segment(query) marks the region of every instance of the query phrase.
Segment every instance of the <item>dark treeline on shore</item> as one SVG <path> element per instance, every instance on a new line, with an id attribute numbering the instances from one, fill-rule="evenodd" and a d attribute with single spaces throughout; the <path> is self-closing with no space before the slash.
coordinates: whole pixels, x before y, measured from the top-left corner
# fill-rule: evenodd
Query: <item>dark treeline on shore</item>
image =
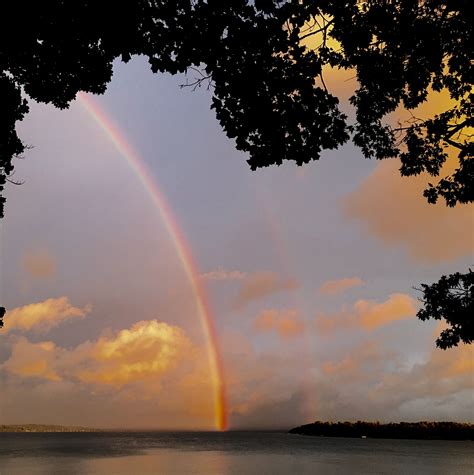
<path id="1" fill-rule="evenodd" d="M 384 424 L 377 422 L 366 422 L 362 421 L 352 422 L 325 422 L 317 421 L 313 423 L 304 425 L 291 429 L 288 433 L 305 435 L 333 437 L 377 438 L 400 439 L 428 439 L 451 440 L 474 440 L 474 424 L 450 422 L 405 422 Z"/>
<path id="2" fill-rule="evenodd" d="M 17 425 L 0 425 L 0 432 L 99 432 L 99 429 L 71 426 L 51 425 L 39 424 L 21 424 Z"/>

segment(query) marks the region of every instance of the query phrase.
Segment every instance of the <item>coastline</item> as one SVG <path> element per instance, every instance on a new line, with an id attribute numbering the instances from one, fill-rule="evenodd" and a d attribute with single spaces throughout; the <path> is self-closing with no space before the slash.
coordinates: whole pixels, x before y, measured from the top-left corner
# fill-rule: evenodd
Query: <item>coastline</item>
<path id="1" fill-rule="evenodd" d="M 94 428 L 71 426 L 52 425 L 40 424 L 13 424 L 11 425 L 0 425 L 0 433 L 62 433 L 95 432 L 103 432 L 103 430 Z"/>

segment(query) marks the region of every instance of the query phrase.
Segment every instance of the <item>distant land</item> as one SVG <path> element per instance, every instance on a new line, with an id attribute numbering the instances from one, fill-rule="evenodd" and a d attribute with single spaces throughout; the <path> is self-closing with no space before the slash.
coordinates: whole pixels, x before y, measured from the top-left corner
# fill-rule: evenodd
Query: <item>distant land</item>
<path id="1" fill-rule="evenodd" d="M 354 422 L 325 422 L 317 421 L 313 423 L 304 425 L 294 428 L 289 431 L 290 434 L 296 434 L 313 436 L 332 437 L 373 438 L 400 439 L 419 439 L 442 440 L 474 440 L 474 424 L 450 422 L 405 422 L 384 424 L 376 422 L 366 422 L 362 421 Z"/>
<path id="2" fill-rule="evenodd" d="M 54 425 L 32 424 L 24 424 L 20 425 L 0 425 L 0 432 L 41 432 L 43 433 L 50 432 L 103 432 L 99 429 L 82 427 L 68 426 Z"/>

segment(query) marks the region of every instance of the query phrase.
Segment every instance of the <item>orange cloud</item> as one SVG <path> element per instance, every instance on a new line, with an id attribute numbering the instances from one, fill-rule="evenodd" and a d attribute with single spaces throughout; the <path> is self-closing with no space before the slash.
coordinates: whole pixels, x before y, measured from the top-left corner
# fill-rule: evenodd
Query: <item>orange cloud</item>
<path id="1" fill-rule="evenodd" d="M 51 381 L 61 381 L 61 378 L 55 369 L 60 351 L 53 342 L 48 341 L 37 343 L 31 343 L 26 338 L 22 337 L 13 345 L 11 357 L 2 365 L 7 371 L 18 376 L 27 377 L 35 377 Z"/>
<path id="2" fill-rule="evenodd" d="M 411 257 L 419 261 L 434 262 L 449 261 L 471 253 L 474 249 L 474 217 L 472 205 L 466 204 L 450 208 L 445 205 L 444 199 L 440 198 L 436 204 L 429 204 L 423 196 L 423 191 L 428 187 L 428 183 L 437 183 L 440 178 L 451 175 L 459 165 L 458 150 L 447 148 L 448 157 L 438 177 L 432 177 L 425 172 L 417 176 L 401 177 L 399 170 L 401 164 L 398 159 L 382 161 L 358 187 L 344 199 L 342 205 L 346 215 L 363 223 L 370 233 L 378 238 L 387 246 L 399 246 L 405 248 Z M 387 122 L 395 126 L 399 120 L 402 124 L 414 117 L 428 118 L 452 107 L 455 103 L 446 91 L 439 93 L 430 92 L 427 100 L 411 113 L 400 107 L 387 118 Z"/>
<path id="3" fill-rule="evenodd" d="M 431 177 L 426 172 L 417 176 L 401 177 L 399 170 L 401 164 L 398 159 L 386 160 L 379 163 L 372 172 L 359 186 L 344 199 L 342 206 L 346 215 L 361 222 L 369 232 L 389 247 L 398 246 L 404 248 L 414 260 L 429 262 L 439 262 L 452 260 L 466 255 L 474 251 L 474 217 L 472 205 L 458 205 L 454 208 L 447 207 L 441 197 L 436 205 L 428 204 L 422 193 L 431 181 L 434 185 L 441 178 L 452 174 L 459 165 L 458 151 L 449 147 L 447 161 L 438 177 Z M 400 123 L 405 124 L 415 117 L 426 119 L 451 108 L 456 104 L 447 91 L 438 92 L 430 91 L 427 100 L 410 113 L 400 105 L 396 111 L 386 117 L 386 122 L 396 128 Z M 325 81 L 330 91 L 336 94 L 341 100 L 341 105 L 346 108 L 348 99 L 358 86 L 355 72 L 351 70 L 342 70 L 325 67 Z M 310 49 L 315 49 L 322 41 L 319 34 L 307 38 L 304 44 Z M 337 49 L 337 43 L 331 39 L 330 46 Z"/>
<path id="4" fill-rule="evenodd" d="M 298 315 L 297 311 L 292 309 L 281 311 L 274 309 L 269 309 L 261 312 L 256 318 L 254 322 L 254 327 L 261 332 L 265 332 L 276 331 L 281 338 L 290 338 L 301 335 L 304 330 L 304 323 Z"/>
<path id="5" fill-rule="evenodd" d="M 323 372 L 326 376 L 330 376 L 344 374 L 350 374 L 354 373 L 357 368 L 357 363 L 355 359 L 348 356 L 342 360 L 337 362 L 327 361 L 323 362 L 322 367 Z"/>
<path id="6" fill-rule="evenodd" d="M 37 278 L 46 278 L 53 277 L 56 272 L 56 262 L 53 256 L 52 256 L 46 251 L 40 251 L 36 252 L 29 252 L 23 257 L 22 264 L 23 269 L 32 277 Z"/>
<path id="7" fill-rule="evenodd" d="M 2 396 L 2 405 L 12 421 L 31 420 L 36 421 L 38 415 L 57 421 L 57 410 L 62 410 L 59 423 L 103 427 L 115 427 L 119 424 L 128 427 L 149 428 L 212 429 L 215 421 L 214 384 L 210 370 L 206 346 L 194 346 L 181 328 L 155 320 L 139 321 L 130 327 L 92 341 L 87 341 L 74 348 L 62 348 L 49 341 L 31 343 L 24 337 L 10 337 L 11 356 L 0 367 L 0 376 L 8 376 L 8 384 Z M 71 406 L 78 410 L 70 412 Z M 77 411 L 81 413 L 78 421 Z"/>
<path id="8" fill-rule="evenodd" d="M 90 368 L 80 371 L 77 375 L 78 379 L 85 382 L 104 384 L 121 385 L 150 377 L 156 378 L 176 367 L 183 355 L 189 352 L 191 345 L 184 333 L 179 327 L 169 325 L 155 320 L 138 322 L 129 329 L 122 330 L 113 338 L 102 337 L 90 348 L 86 345 L 88 352 L 87 357 L 91 359 Z"/>
<path id="9" fill-rule="evenodd" d="M 392 322 L 413 317 L 417 310 L 417 303 L 411 296 L 399 293 L 400 294 L 393 294 L 384 302 L 379 304 L 371 300 L 359 300 L 355 303 L 354 308 L 360 319 L 361 324 L 363 328 L 370 330 L 386 325 Z"/>
<path id="10" fill-rule="evenodd" d="M 46 331 L 58 325 L 67 320 L 75 318 L 84 318 L 91 309 L 89 305 L 83 308 L 75 307 L 71 305 L 67 297 L 62 297 L 58 298 L 51 298 L 44 301 L 16 308 L 6 313 L 5 320 L 5 327 L 2 333 L 6 333 L 12 330 L 28 331 L 34 328 L 42 331 Z"/>
<path id="11" fill-rule="evenodd" d="M 351 278 L 345 278 L 337 280 L 331 280 L 326 282 L 320 287 L 319 292 L 326 295 L 333 295 L 341 293 L 351 288 L 359 286 L 364 285 L 364 281 L 358 277 L 353 277 Z"/>
<path id="12" fill-rule="evenodd" d="M 13 344 L 11 356 L 3 365 L 6 370 L 15 375 L 25 377 L 34 377 L 52 381 L 77 381 L 96 385 L 120 387 L 131 383 L 147 382 L 148 390 L 159 391 L 162 377 L 173 371 L 185 357 L 194 357 L 192 344 L 181 329 L 156 320 L 138 322 L 129 329 L 125 329 L 110 337 L 102 337 L 94 342 L 86 342 L 70 350 L 59 347 L 50 341 L 31 343 L 23 337 Z"/>
<path id="13" fill-rule="evenodd" d="M 434 184 L 441 178 L 452 174 L 459 165 L 458 154 L 459 150 L 448 148 L 448 159 L 438 177 L 432 177 L 426 173 L 417 176 L 401 177 L 399 170 L 401 164 L 398 159 L 386 160 L 379 163 L 368 177 L 352 192 L 343 201 L 342 206 L 346 215 L 361 222 L 369 232 L 390 247 L 398 246 L 404 248 L 414 260 L 429 262 L 439 262 L 452 260 L 470 254 L 474 249 L 474 215 L 472 205 L 466 204 L 450 208 L 445 205 L 443 197 L 434 205 L 428 203 L 422 194 L 430 182 Z M 408 111 L 401 105 L 385 118 L 386 122 L 394 127 L 411 122 L 415 116 L 424 119 L 434 116 L 455 106 L 457 102 L 451 98 L 447 90 L 436 92 L 431 90 L 426 101 L 413 110 Z M 354 110 L 348 103 L 349 98 L 358 87 L 355 71 L 338 69 L 326 65 L 323 70 L 325 83 L 330 91 L 340 99 L 342 108 L 351 116 Z M 322 43 L 322 33 L 306 37 L 302 42 L 309 50 L 316 50 Z M 337 51 L 339 43 L 329 36 L 327 45 Z M 306 25 L 308 34 L 312 30 Z M 472 129 L 465 133 L 472 133 Z"/>
<path id="14" fill-rule="evenodd" d="M 272 294 L 296 289 L 298 287 L 298 283 L 293 279 L 286 279 L 282 278 L 275 273 L 266 271 L 267 272 L 257 272 L 248 276 L 241 285 L 235 303 L 236 307 L 242 307 L 253 301 Z"/>
<path id="15" fill-rule="evenodd" d="M 399 172 L 400 162 L 395 160 L 381 162 L 355 191 L 349 194 L 342 204 L 346 215 L 362 222 L 369 232 L 377 237 L 387 246 L 400 246 L 406 249 L 412 258 L 422 261 L 437 262 L 451 260 L 472 252 L 474 248 L 473 233 L 469 231 L 474 224 L 474 219 L 471 205 L 459 205 L 454 208 L 448 208 L 441 199 L 436 205 L 428 204 L 422 194 L 429 180 L 426 176 L 408 177 L 401 177 Z"/>
<path id="16" fill-rule="evenodd" d="M 200 274 L 201 279 L 208 280 L 215 280 L 219 281 L 232 280 L 243 280 L 247 274 L 243 272 L 234 270 L 233 271 L 229 271 L 222 268 L 218 268 L 218 269 L 204 273 Z"/>
<path id="17" fill-rule="evenodd" d="M 362 382 L 373 377 L 374 373 L 382 371 L 387 359 L 396 360 L 396 355 L 392 352 L 388 352 L 382 348 L 379 342 L 371 341 L 366 341 L 361 345 L 356 347 L 342 359 L 338 361 L 324 361 L 322 365 L 322 371 L 325 377 L 329 377 L 339 379 L 345 382 Z"/>
<path id="18" fill-rule="evenodd" d="M 412 318 L 415 314 L 417 310 L 417 301 L 407 294 L 396 293 L 390 295 L 386 302 L 378 303 L 373 300 L 357 300 L 351 309 L 344 308 L 340 313 L 332 315 L 320 314 L 316 316 L 316 325 L 320 333 L 326 334 L 342 328 L 360 328 L 369 331 L 396 321 Z"/>

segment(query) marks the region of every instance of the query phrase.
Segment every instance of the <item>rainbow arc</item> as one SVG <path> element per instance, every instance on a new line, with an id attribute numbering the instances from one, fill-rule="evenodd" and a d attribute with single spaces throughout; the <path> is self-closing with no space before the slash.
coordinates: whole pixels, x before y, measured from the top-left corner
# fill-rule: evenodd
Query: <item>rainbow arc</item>
<path id="1" fill-rule="evenodd" d="M 171 209 L 156 183 L 149 172 L 143 160 L 126 139 L 124 134 L 103 109 L 91 96 L 84 93 L 78 93 L 78 100 L 110 140 L 122 157 L 124 157 L 133 172 L 138 178 L 158 211 L 166 230 L 172 241 L 180 262 L 192 288 L 198 312 L 207 342 L 207 353 L 214 394 L 214 424 L 217 430 L 227 430 L 228 423 L 226 389 L 224 381 L 222 360 L 220 355 L 213 315 L 207 297 L 205 290 L 201 282 L 197 266 L 189 245 L 183 234 Z"/>

